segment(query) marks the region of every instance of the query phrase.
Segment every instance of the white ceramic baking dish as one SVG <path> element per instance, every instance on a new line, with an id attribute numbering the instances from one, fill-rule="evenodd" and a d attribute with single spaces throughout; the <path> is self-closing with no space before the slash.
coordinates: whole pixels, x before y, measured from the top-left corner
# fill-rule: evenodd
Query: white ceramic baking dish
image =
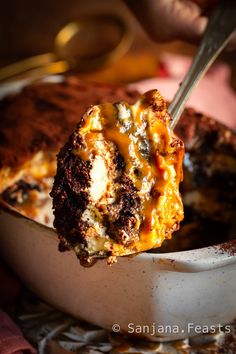
<path id="1" fill-rule="evenodd" d="M 23 216 L 6 204 L 0 203 L 0 255 L 5 261 L 18 275 L 26 285 L 43 299 L 58 308 L 73 315 L 108 329 L 147 337 L 152 340 L 162 340 L 182 338 L 192 336 L 208 328 L 214 331 L 218 325 L 223 325 L 230 322 L 236 318 L 236 255 L 228 251 L 222 251 L 222 245 L 214 246 L 188 251 L 161 254 L 143 253 L 136 256 L 119 258 L 118 263 L 108 267 L 105 261 L 98 261 L 96 265 L 90 268 L 82 267 L 73 252 L 59 253 L 58 248 L 58 243 L 55 231 Z M 14 92 L 19 86 L 9 85 L 6 92 Z M 4 88 L 2 95 L 6 93 Z"/>

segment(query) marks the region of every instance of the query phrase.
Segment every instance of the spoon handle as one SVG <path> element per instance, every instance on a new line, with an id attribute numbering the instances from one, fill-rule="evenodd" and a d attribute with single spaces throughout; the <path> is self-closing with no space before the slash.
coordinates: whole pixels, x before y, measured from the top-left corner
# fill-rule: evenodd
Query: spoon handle
<path id="1" fill-rule="evenodd" d="M 220 0 L 209 19 L 208 24 L 196 54 L 189 70 L 188 71 L 174 97 L 169 107 L 169 111 L 172 117 L 171 128 L 174 129 L 184 109 L 186 103 L 192 91 L 217 57 L 224 48 L 228 42 L 232 33 L 236 27 L 236 0 Z"/>

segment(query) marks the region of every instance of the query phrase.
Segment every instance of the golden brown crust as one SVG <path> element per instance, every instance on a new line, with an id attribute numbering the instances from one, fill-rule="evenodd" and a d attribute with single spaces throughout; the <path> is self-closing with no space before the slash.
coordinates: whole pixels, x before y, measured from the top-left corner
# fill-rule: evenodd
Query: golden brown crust
<path id="1" fill-rule="evenodd" d="M 68 136 L 89 106 L 108 101 L 113 102 L 123 100 L 132 103 L 137 99 L 138 95 L 136 91 L 120 86 L 105 84 L 86 82 L 81 81 L 75 77 L 67 77 L 64 81 L 60 83 L 38 82 L 27 86 L 18 94 L 7 97 L 0 101 L 0 169 L 8 167 L 16 169 L 32 158 L 38 151 L 52 151 L 57 152 L 61 146 L 65 143 Z"/>

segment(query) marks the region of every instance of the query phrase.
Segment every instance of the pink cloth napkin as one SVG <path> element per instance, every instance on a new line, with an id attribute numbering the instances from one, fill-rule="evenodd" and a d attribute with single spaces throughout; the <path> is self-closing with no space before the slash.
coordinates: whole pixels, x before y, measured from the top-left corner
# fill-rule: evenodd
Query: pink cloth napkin
<path id="1" fill-rule="evenodd" d="M 25 353 L 32 354 L 37 353 L 35 349 L 25 340 L 21 331 L 17 326 L 4 311 L 0 309 L 0 354 L 21 354 Z M 0 295 L 0 306 L 4 307 L 14 302 L 19 292 L 21 287 L 20 283 L 17 278 L 12 275 L 4 266 L 0 264 L 0 288 L 1 286 Z"/>
<path id="2" fill-rule="evenodd" d="M 21 354 L 25 353 L 32 354 L 36 354 L 37 352 L 24 338 L 21 331 L 5 312 L 0 309 L 0 354 Z"/>
<path id="3" fill-rule="evenodd" d="M 199 112 L 203 113 L 225 124 L 234 129 L 236 128 L 236 97 L 235 93 L 231 88 L 229 83 L 231 72 L 227 64 L 215 64 L 208 72 L 199 84 L 192 94 L 187 104 L 187 106 L 195 108 Z M 161 61 L 163 77 L 153 78 L 129 85 L 142 93 L 151 89 L 157 88 L 169 102 L 171 101 L 191 62 L 191 58 L 172 54 L 163 54 Z"/>

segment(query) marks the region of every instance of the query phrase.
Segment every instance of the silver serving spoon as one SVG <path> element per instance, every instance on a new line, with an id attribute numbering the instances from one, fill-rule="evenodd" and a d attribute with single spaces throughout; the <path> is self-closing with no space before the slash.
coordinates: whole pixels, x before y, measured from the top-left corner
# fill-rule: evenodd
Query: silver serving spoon
<path id="1" fill-rule="evenodd" d="M 174 129 L 184 109 L 186 103 L 192 92 L 211 65 L 228 43 L 231 35 L 234 31 L 236 27 L 236 0 L 220 0 L 209 19 L 208 24 L 196 54 L 191 65 L 191 66 L 183 80 L 172 101 L 169 107 L 169 112 L 172 117 L 171 128 Z"/>

